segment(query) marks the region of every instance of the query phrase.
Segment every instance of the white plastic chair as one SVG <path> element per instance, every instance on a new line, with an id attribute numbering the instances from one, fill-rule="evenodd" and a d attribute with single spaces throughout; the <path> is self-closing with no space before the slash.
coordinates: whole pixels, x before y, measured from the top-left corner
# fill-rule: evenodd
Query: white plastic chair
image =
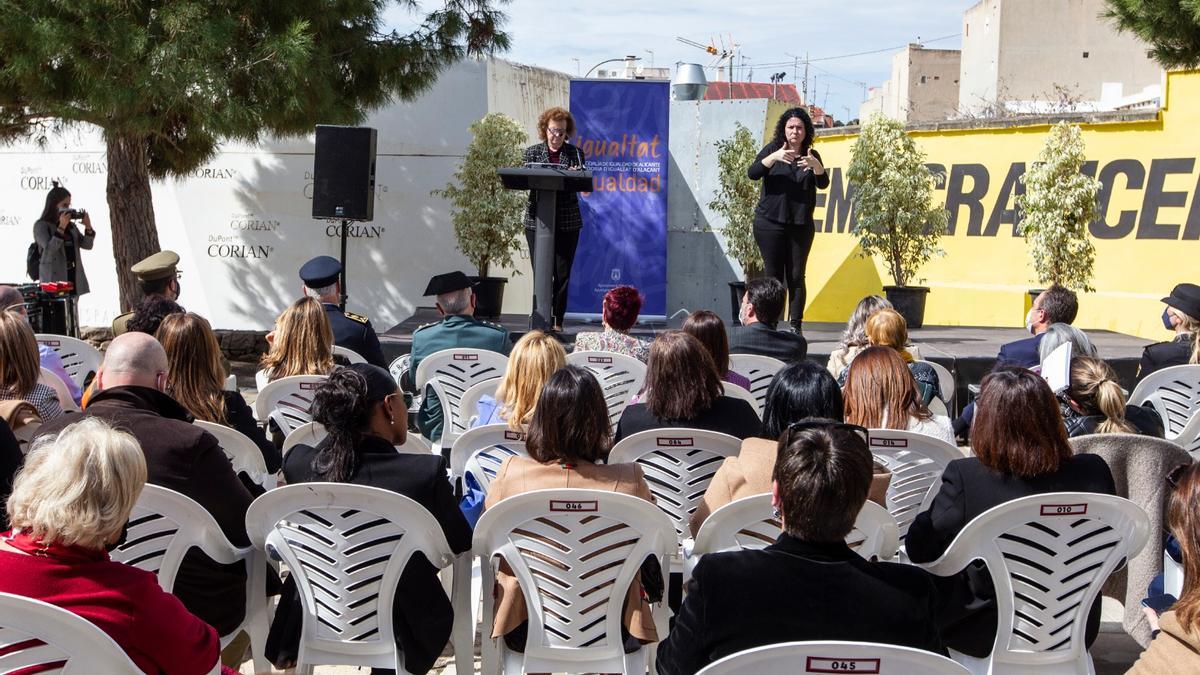
<path id="1" fill-rule="evenodd" d="M 24 672 L 35 669 L 39 672 L 53 672 L 65 675 L 91 675 L 95 673 L 118 675 L 140 675 L 142 671 L 113 639 L 89 621 L 69 611 L 42 601 L 6 593 L 0 593 L 0 644 L 3 648 L 0 657 L 0 673 Z"/>
<path id="2" fill-rule="evenodd" d="M 690 578 L 692 570 L 701 556 L 709 553 L 734 550 L 756 550 L 775 543 L 781 531 L 781 520 L 773 514 L 771 494 L 765 493 L 736 500 L 720 507 L 705 520 L 691 545 L 685 543 L 684 581 Z M 857 516 L 854 528 L 846 538 L 846 544 L 864 558 L 889 560 L 895 556 L 899 545 L 896 522 L 885 508 L 867 500 Z"/>
<path id="3" fill-rule="evenodd" d="M 236 374 L 230 373 L 224 381 L 223 390 L 228 391 L 238 391 L 238 383 Z"/>
<path id="4" fill-rule="evenodd" d="M 328 435 L 323 426 L 319 423 L 311 421 L 301 425 L 293 430 L 286 436 L 281 449 L 281 455 L 286 456 L 290 449 L 299 444 L 303 444 L 315 447 L 315 446 Z"/>
<path id="5" fill-rule="evenodd" d="M 332 345 L 332 354 L 335 356 L 341 356 L 347 360 L 350 364 L 363 363 L 368 362 L 365 358 L 356 352 L 348 348 L 336 345 Z"/>
<path id="6" fill-rule="evenodd" d="M 758 675 L 794 675 L 798 673 L 862 673 L 884 675 L 968 675 L 969 671 L 962 666 L 943 656 L 914 648 L 875 643 L 832 641 L 778 643 L 745 650 L 723 658 L 698 671 L 697 675 L 742 675 L 749 672 Z"/>
<path id="7" fill-rule="evenodd" d="M 1172 595 L 1177 598 L 1181 597 L 1184 579 L 1184 570 L 1182 564 L 1176 561 L 1164 550 L 1163 557 L 1164 593 Z"/>
<path id="8" fill-rule="evenodd" d="M 36 338 L 38 342 L 51 348 L 59 355 L 67 373 L 81 389 L 85 386 L 88 377 L 98 371 L 102 361 L 100 353 L 97 349 L 87 342 L 72 337 L 53 334 L 36 334 Z"/>
<path id="9" fill-rule="evenodd" d="M 507 498 L 486 511 L 475 528 L 473 554 L 481 559 L 484 607 L 482 614 L 483 673 L 496 673 L 502 662 L 504 673 L 541 672 L 600 672 L 645 673 L 648 645 L 629 655 L 624 653 L 621 629 L 625 596 L 644 559 L 654 555 L 660 563 L 677 548 L 671 521 L 651 503 L 630 495 L 596 490 L 557 489 L 533 491 Z M 508 652 L 502 639 L 491 639 L 495 603 L 491 589 L 494 583 L 498 555 L 503 557 L 518 580 L 528 609 L 528 638 L 524 654 Z M 666 606 L 661 602 L 654 609 L 656 626 L 660 639 L 667 636 Z"/>
<path id="10" fill-rule="evenodd" d="M 318 375 L 301 375 L 276 379 L 259 390 L 254 406 L 256 418 L 261 422 L 273 421 L 285 437 L 304 423 L 311 421 L 311 407 L 316 389 L 326 380 L 328 376 Z"/>
<path id="11" fill-rule="evenodd" d="M 615 429 L 625 408 L 629 405 L 630 400 L 642 390 L 646 374 L 646 365 L 637 359 L 626 355 L 601 351 L 577 351 L 567 355 L 567 363 L 585 368 L 595 376 L 602 388 L 608 410 L 611 425 Z"/>
<path id="12" fill-rule="evenodd" d="M 916 432 L 888 429 L 871 429 L 868 433 L 870 449 L 876 460 L 892 472 L 892 477 L 887 489 L 886 498 L 887 508 L 897 522 L 901 544 L 914 518 L 927 508 L 940 487 L 941 475 L 949 462 L 963 457 L 962 453 L 955 447 L 941 440 Z"/>
<path id="13" fill-rule="evenodd" d="M 415 383 L 418 391 L 425 392 L 427 387 L 433 390 L 441 404 L 443 415 L 442 437 L 435 446 L 439 453 L 442 447 L 452 446 L 455 439 L 467 430 L 467 417 L 470 413 L 461 408 L 461 398 L 470 387 L 480 382 L 500 377 L 507 368 L 508 357 L 492 351 L 468 348 L 455 348 L 436 352 L 422 359 L 417 370 Z"/>
<path id="14" fill-rule="evenodd" d="M 783 361 L 771 357 L 749 354 L 730 354 L 730 370 L 742 375 L 750 380 L 750 390 L 758 402 L 759 411 L 764 410 L 767 391 L 775 375 L 787 365 Z"/>
<path id="15" fill-rule="evenodd" d="M 79 411 L 80 409 L 73 399 L 67 386 L 58 375 L 43 367 L 41 367 L 38 382 L 45 384 L 55 390 L 57 396 L 61 407 L 64 412 L 70 412 Z"/>
<path id="16" fill-rule="evenodd" d="M 411 354 L 404 354 L 392 360 L 388 367 L 389 373 L 393 378 L 397 384 L 397 386 L 401 386 L 402 376 L 408 372 L 411 361 Z"/>
<path id="17" fill-rule="evenodd" d="M 247 573 L 245 618 L 240 626 L 221 638 L 221 647 L 225 647 L 243 630 L 249 635 L 256 672 L 265 672 L 270 667 L 263 654 L 270 620 L 266 594 L 266 559 L 254 548 L 238 548 L 231 544 L 211 515 L 199 504 L 185 495 L 157 485 L 146 484 L 130 516 L 125 542 L 110 553 L 111 560 L 125 563 L 157 575 L 159 585 L 167 592 L 172 592 L 178 571 L 185 555 L 194 546 L 218 564 L 231 565 L 237 563 L 245 564 Z"/>
<path id="18" fill-rule="evenodd" d="M 945 367 L 933 361 L 919 360 L 916 362 L 928 364 L 937 374 L 939 382 L 939 391 L 931 405 L 931 409 L 937 408 L 934 413 L 952 416 L 955 405 L 956 385 L 953 373 Z"/>
<path id="19" fill-rule="evenodd" d="M 215 436 L 225 454 L 229 459 L 235 472 L 246 474 L 253 482 L 268 490 L 275 488 L 279 482 L 276 475 L 268 471 L 260 448 L 248 437 L 235 429 L 219 424 L 198 420 L 192 423 Z"/>
<path id="20" fill-rule="evenodd" d="M 495 378 L 476 383 L 465 391 L 460 400 L 459 406 L 467 428 L 475 421 L 479 402 L 485 395 L 495 397 L 501 378 Z"/>
<path id="21" fill-rule="evenodd" d="M 610 450 L 608 464 L 637 463 L 642 469 L 658 507 L 673 521 L 680 544 L 690 533 L 690 518 L 724 459 L 739 454 L 742 442 L 736 437 L 716 432 L 683 428 L 663 428 L 636 433 L 621 440 Z"/>
<path id="22" fill-rule="evenodd" d="M 431 442 L 416 432 L 409 431 L 403 444 L 394 446 L 398 452 L 404 454 L 411 454 L 428 455 L 433 453 L 433 447 Z"/>
<path id="23" fill-rule="evenodd" d="M 997 637 L 990 657 L 979 659 L 951 652 L 951 656 L 974 673 L 1007 674 L 1087 675 L 1095 671 L 1084 643 L 1086 620 L 1092 605 L 1107 577 L 1143 548 L 1149 537 L 1149 518 L 1142 509 L 1126 499 L 1108 495 L 1062 492 L 1025 497 L 991 508 L 968 523 L 938 560 L 922 566 L 938 576 L 953 576 L 977 559 L 985 562 L 994 583 L 998 618 Z"/>
<path id="24" fill-rule="evenodd" d="M 525 445 L 525 433 L 511 429 L 505 424 L 491 424 L 470 429 L 456 440 L 450 451 L 450 467 L 452 479 L 460 479 L 469 473 L 485 493 L 498 472 L 503 461 L 510 456 L 528 456 Z"/>
<path id="25" fill-rule="evenodd" d="M 1169 440 L 1178 445 L 1191 455 L 1194 461 L 1200 460 L 1200 411 L 1196 411 L 1191 417 L 1175 437 Z"/>
<path id="26" fill-rule="evenodd" d="M 392 610 L 396 586 L 403 570 L 414 553 L 421 552 L 435 567 L 444 568 L 455 558 L 438 523 L 419 503 L 390 490 L 349 484 L 305 483 L 280 487 L 261 496 L 252 504 L 245 519 L 253 545 L 285 563 L 296 581 L 304 613 L 296 670 L 311 674 L 314 665 L 338 665 L 392 668 L 405 673 L 393 635 Z"/>
<path id="27" fill-rule="evenodd" d="M 722 382 L 723 394 L 728 397 L 740 399 L 748 402 L 761 420 L 763 412 L 762 406 L 759 400 L 755 397 L 753 393 L 741 386 L 727 382 Z"/>
<path id="28" fill-rule="evenodd" d="M 1139 382 L 1128 400 L 1129 405 L 1139 406 L 1149 403 L 1158 413 L 1162 419 L 1166 438 L 1172 440 L 1179 436 L 1187 423 L 1200 409 L 1200 365 L 1193 364 L 1169 367 L 1151 373 Z"/>

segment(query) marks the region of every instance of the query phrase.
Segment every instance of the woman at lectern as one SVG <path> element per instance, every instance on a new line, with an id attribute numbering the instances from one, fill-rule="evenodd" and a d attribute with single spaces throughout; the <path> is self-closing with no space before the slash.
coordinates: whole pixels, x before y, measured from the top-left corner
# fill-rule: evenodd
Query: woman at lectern
<path id="1" fill-rule="evenodd" d="M 814 128 L 807 110 L 797 107 L 785 111 L 778 119 L 772 140 L 760 151 L 747 171 L 749 179 L 762 181 L 761 196 L 755 211 L 753 233 L 763 258 L 765 275 L 779 279 L 789 291 L 788 313 L 791 326 L 796 333 L 801 333 L 803 312 L 806 300 L 805 270 L 815 233 L 813 218 L 817 189 L 825 189 L 831 184 L 819 154 L 812 148 Z"/>
<path id="2" fill-rule="evenodd" d="M 553 330 L 560 331 L 566 308 L 569 279 L 582 225 L 581 215 L 577 195 L 573 192 L 565 192 L 558 195 L 556 213 L 555 244 L 552 290 Z M 567 141 L 575 132 L 575 123 L 569 111 L 557 105 L 540 114 L 537 127 L 542 142 L 525 148 L 524 157 L 525 164 L 556 164 L 571 170 L 582 170 L 587 167 L 583 150 Z M 525 229 L 531 262 L 534 258 L 537 206 L 537 192 L 530 190 L 525 221 Z"/>
<path id="3" fill-rule="evenodd" d="M 87 294 L 90 289 L 81 259 L 81 250 L 90 250 L 93 246 L 95 234 L 90 217 L 86 211 L 71 208 L 71 193 L 55 181 L 53 188 L 47 194 L 43 211 L 32 229 L 40 257 L 39 282 L 68 281 L 74 283 L 76 295 Z M 74 220 L 81 220 L 83 227 L 83 232 L 75 225 Z"/>

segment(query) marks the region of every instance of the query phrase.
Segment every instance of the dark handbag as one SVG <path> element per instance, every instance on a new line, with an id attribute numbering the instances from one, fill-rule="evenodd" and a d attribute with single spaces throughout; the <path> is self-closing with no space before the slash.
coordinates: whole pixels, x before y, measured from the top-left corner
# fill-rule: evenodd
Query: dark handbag
<path id="1" fill-rule="evenodd" d="M 41 249 L 35 241 L 29 245 L 26 260 L 26 271 L 27 275 L 30 279 L 35 281 L 39 280 L 40 272 Z"/>
<path id="2" fill-rule="evenodd" d="M 643 589 L 650 603 L 662 602 L 665 585 L 661 566 L 657 557 L 651 556 L 645 559 L 640 568 L 641 581 Z"/>

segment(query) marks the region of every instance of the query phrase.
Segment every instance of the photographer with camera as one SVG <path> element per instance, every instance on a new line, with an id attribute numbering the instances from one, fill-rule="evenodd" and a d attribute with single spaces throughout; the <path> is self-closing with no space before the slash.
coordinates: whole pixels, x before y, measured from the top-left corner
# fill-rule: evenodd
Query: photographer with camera
<path id="1" fill-rule="evenodd" d="M 95 234 L 90 217 L 86 211 L 71 208 L 71 193 L 55 181 L 52 189 L 48 192 L 42 214 L 34 225 L 33 232 L 38 256 L 38 280 L 42 282 L 65 281 L 73 283 L 76 295 L 82 295 L 90 291 L 85 271 L 81 263 L 81 249 L 92 250 Z M 74 221 L 82 221 L 83 229 L 82 233 Z"/>

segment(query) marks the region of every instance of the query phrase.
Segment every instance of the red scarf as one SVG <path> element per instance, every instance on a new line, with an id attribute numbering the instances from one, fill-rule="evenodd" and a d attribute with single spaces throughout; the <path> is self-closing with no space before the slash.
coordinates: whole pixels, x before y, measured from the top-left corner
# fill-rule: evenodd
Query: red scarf
<path id="1" fill-rule="evenodd" d="M 109 556 L 107 552 L 76 545 L 67 545 L 56 542 L 47 543 L 24 531 L 10 531 L 3 534 L 3 542 L 13 548 L 36 557 L 52 558 L 65 563 L 77 563 L 98 562 L 108 560 Z"/>

